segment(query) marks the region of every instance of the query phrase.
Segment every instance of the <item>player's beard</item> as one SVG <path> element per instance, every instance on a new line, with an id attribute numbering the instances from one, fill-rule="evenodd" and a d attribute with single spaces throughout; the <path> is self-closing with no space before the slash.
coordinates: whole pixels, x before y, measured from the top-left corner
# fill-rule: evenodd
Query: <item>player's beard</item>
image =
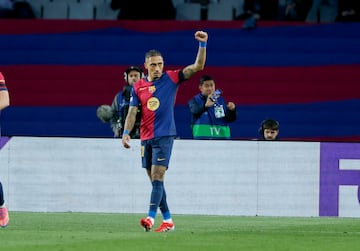
<path id="1" fill-rule="evenodd" d="M 162 75 L 161 72 L 157 71 L 155 72 L 154 72 L 153 76 L 153 80 L 158 80 L 161 76 Z"/>

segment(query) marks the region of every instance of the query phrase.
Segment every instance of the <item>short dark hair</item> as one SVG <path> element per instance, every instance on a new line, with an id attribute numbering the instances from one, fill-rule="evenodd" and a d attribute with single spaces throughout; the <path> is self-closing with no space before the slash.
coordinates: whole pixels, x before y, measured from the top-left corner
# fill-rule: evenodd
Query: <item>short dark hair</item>
<path id="1" fill-rule="evenodd" d="M 136 71 L 140 73 L 140 78 L 143 78 L 144 74 L 142 69 L 140 67 L 136 66 L 130 66 L 129 68 L 125 70 L 124 74 L 124 78 L 126 82 L 127 85 L 128 83 L 128 76 L 131 71 Z"/>
<path id="2" fill-rule="evenodd" d="M 162 56 L 161 52 L 157 50 L 153 49 L 151 51 L 150 49 L 147 53 L 146 51 L 145 58 L 145 60 L 150 57 L 157 56 Z"/>
<path id="3" fill-rule="evenodd" d="M 207 75 L 202 75 L 200 79 L 200 83 L 199 84 L 200 86 L 203 85 L 204 82 L 206 81 L 213 80 L 214 82 L 214 80 L 211 76 Z"/>
<path id="4" fill-rule="evenodd" d="M 278 121 L 273 119 L 267 119 L 263 121 L 262 120 L 261 126 L 262 130 L 268 129 L 275 130 L 279 130 L 280 125 Z"/>

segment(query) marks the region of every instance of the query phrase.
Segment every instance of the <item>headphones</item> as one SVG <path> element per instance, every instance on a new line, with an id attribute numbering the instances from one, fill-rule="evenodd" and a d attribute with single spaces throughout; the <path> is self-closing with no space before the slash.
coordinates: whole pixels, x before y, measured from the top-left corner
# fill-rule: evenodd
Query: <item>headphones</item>
<path id="1" fill-rule="evenodd" d="M 128 82 L 128 74 L 132 71 L 136 71 L 140 73 L 140 78 L 144 78 L 144 74 L 143 70 L 139 67 L 135 66 L 130 66 L 129 68 L 125 70 L 124 75 L 124 79 L 126 82 L 127 84 Z"/>
<path id="2" fill-rule="evenodd" d="M 266 119 L 264 120 L 260 123 L 259 132 L 262 137 L 265 129 L 265 125 L 267 125 L 271 128 L 274 129 L 279 130 L 280 126 L 279 122 L 277 120 L 271 119 Z"/>

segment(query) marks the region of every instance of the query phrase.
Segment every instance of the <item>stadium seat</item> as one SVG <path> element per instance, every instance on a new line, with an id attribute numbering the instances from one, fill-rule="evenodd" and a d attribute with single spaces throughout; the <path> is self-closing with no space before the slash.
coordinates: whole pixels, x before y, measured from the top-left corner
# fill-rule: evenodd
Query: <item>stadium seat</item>
<path id="1" fill-rule="evenodd" d="M 35 15 L 35 17 L 39 19 L 43 18 L 43 5 L 46 4 L 50 3 L 50 0 L 27 0 L 27 1 L 31 6 Z"/>
<path id="2" fill-rule="evenodd" d="M 81 1 L 82 2 L 81 0 L 50 0 L 51 2 L 56 3 L 67 3 L 65 4 L 77 3 Z"/>
<path id="3" fill-rule="evenodd" d="M 178 6 L 176 5 L 182 4 L 186 2 L 185 0 L 172 0 L 172 2 L 175 8 Z"/>
<path id="4" fill-rule="evenodd" d="M 74 19 L 89 20 L 94 19 L 94 5 L 91 3 L 87 3 L 81 2 L 79 3 L 70 3 L 68 4 L 69 8 L 69 14 L 68 18 L 70 19 Z"/>
<path id="5" fill-rule="evenodd" d="M 96 5 L 95 8 L 95 19 L 100 20 L 116 20 L 119 12 L 119 10 L 112 10 L 110 6 L 110 3 L 108 3 L 104 2 L 106 3 L 101 3 Z"/>
<path id="6" fill-rule="evenodd" d="M 36 18 L 40 19 L 43 18 L 43 5 L 40 3 L 31 3 L 31 6 Z"/>
<path id="7" fill-rule="evenodd" d="M 201 20 L 201 4 L 197 3 L 181 3 L 176 6 L 176 20 Z"/>
<path id="8" fill-rule="evenodd" d="M 207 19 L 210 20 L 229 21 L 234 20 L 234 11 L 233 4 L 230 2 L 229 2 L 225 1 L 227 2 L 215 3 L 210 3 L 207 7 L 208 12 L 207 15 Z"/>
<path id="9" fill-rule="evenodd" d="M 245 0 L 227 0 L 225 1 L 232 5 L 234 13 L 234 17 L 236 17 L 242 14 L 243 14 L 243 8 Z M 223 0 L 222 2 L 224 2 Z"/>
<path id="10" fill-rule="evenodd" d="M 108 0 L 79 0 L 80 3 L 90 3 L 94 5 L 96 5 L 104 3 L 110 3 L 111 1 L 112 0 L 106 1 Z"/>
<path id="11" fill-rule="evenodd" d="M 67 19 L 68 17 L 68 4 L 65 2 L 50 2 L 48 3 L 44 3 L 43 6 L 43 18 L 46 19 Z"/>
<path id="12" fill-rule="evenodd" d="M 318 6 L 317 7 L 314 3 L 313 5 L 309 11 L 308 15 L 306 19 L 306 22 L 316 22 L 325 23 L 334 22 L 336 18 L 337 14 L 337 8 L 335 5 L 331 5 L 321 4 Z"/>
<path id="13" fill-rule="evenodd" d="M 28 1 L 31 5 L 36 4 L 42 4 L 51 2 L 51 0 L 27 0 L 27 3 Z"/>

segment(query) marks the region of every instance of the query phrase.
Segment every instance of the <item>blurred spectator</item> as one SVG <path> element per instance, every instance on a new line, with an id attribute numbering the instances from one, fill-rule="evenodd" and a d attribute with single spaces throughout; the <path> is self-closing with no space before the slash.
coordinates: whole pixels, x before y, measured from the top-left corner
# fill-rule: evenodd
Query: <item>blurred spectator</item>
<path id="1" fill-rule="evenodd" d="M 35 18 L 35 15 L 33 10 L 31 6 L 28 2 L 24 1 L 10 0 L 0 0 L 0 18 L 15 18 L 19 19 L 24 18 Z"/>
<path id="2" fill-rule="evenodd" d="M 0 18 L 13 18 L 13 2 L 10 0 L 0 0 Z"/>
<path id="3" fill-rule="evenodd" d="M 336 19 L 336 21 L 341 22 L 349 22 L 360 21 L 360 1 L 358 0 L 341 0 L 340 2 L 339 0 L 338 11 L 338 15 Z"/>
<path id="4" fill-rule="evenodd" d="M 172 0 L 141 1 L 131 0 L 111 0 L 111 7 L 114 11 L 120 9 L 118 17 L 119 20 L 170 20 L 175 19 L 176 14 L 176 10 L 172 1 Z"/>
<path id="5" fill-rule="evenodd" d="M 278 12 L 278 0 L 246 0 L 244 1 L 243 10 L 243 14 L 242 14 L 236 18 L 239 19 L 245 19 L 255 14 L 256 18 L 256 19 L 267 20 L 277 20 Z"/>
<path id="6" fill-rule="evenodd" d="M 338 11 L 338 0 L 313 0 L 313 2 L 312 7 L 311 7 L 306 19 L 307 22 L 331 22 L 335 21 Z"/>
<path id="7" fill-rule="evenodd" d="M 257 20 L 277 20 L 278 18 L 278 7 L 279 1 L 277 0 L 246 0 L 244 1 L 243 10 L 243 14 L 239 15 L 236 19 L 237 20 L 245 20 L 243 27 L 245 29 L 249 29 L 256 28 L 256 24 Z"/>
<path id="8" fill-rule="evenodd" d="M 22 18 L 24 19 L 31 18 L 29 19 L 36 18 L 36 16 L 30 3 L 23 1 L 17 1 L 15 0 L 13 4 L 14 10 L 14 18 Z"/>
<path id="9" fill-rule="evenodd" d="M 177 5 L 182 4 L 186 1 L 183 0 L 172 0 L 173 6 L 176 8 Z"/>
<path id="10" fill-rule="evenodd" d="M 283 14 L 281 20 L 292 21 L 305 21 L 305 20 L 312 5 L 313 0 L 286 0 L 285 7 L 284 5 L 284 10 L 282 10 Z"/>

